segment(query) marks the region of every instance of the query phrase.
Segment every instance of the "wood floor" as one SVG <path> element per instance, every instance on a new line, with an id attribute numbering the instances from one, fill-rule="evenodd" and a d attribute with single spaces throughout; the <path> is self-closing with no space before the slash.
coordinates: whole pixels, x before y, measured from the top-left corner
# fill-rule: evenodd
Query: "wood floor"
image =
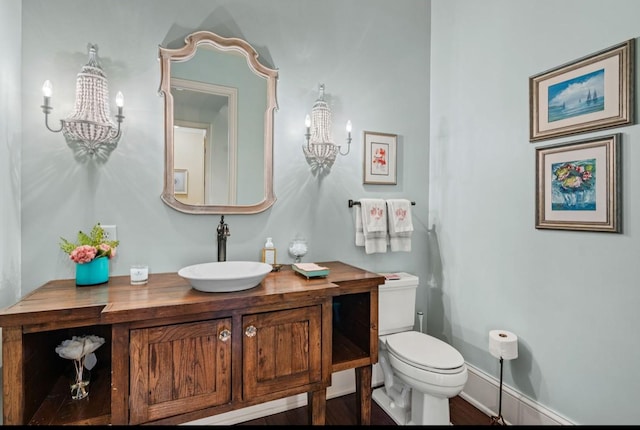
<path id="1" fill-rule="evenodd" d="M 326 411 L 326 425 L 355 425 L 356 407 L 355 393 L 327 400 Z M 450 418 L 453 425 L 491 425 L 491 418 L 457 395 L 450 400 Z M 295 409 L 241 423 L 236 425 L 308 425 L 307 407 L 303 406 Z M 372 400 L 371 425 L 396 425 L 396 423 Z"/>

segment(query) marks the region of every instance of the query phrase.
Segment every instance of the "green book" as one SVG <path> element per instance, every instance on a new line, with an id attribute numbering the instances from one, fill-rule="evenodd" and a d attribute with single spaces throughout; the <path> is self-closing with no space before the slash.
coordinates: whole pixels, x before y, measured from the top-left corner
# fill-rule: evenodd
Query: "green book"
<path id="1" fill-rule="evenodd" d="M 329 268 L 312 263 L 295 263 L 290 267 L 295 271 L 308 278 L 320 277 L 324 277 L 328 275 L 330 271 Z"/>

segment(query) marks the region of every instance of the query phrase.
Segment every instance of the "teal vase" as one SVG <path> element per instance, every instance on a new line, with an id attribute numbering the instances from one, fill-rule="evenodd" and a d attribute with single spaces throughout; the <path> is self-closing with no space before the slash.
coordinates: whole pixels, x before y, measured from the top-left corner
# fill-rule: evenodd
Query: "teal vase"
<path id="1" fill-rule="evenodd" d="M 85 286 L 102 284 L 108 282 L 109 276 L 109 258 L 104 256 L 93 259 L 90 263 L 76 264 L 76 286 Z"/>

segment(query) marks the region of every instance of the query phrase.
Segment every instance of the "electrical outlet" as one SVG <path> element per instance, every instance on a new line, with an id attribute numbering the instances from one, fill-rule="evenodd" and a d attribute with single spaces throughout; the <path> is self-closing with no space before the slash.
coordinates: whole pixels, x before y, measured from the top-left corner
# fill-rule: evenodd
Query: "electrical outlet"
<path id="1" fill-rule="evenodd" d="M 102 228 L 104 232 L 104 239 L 107 240 L 112 241 L 116 241 L 117 239 L 117 234 L 116 225 L 102 225 Z"/>

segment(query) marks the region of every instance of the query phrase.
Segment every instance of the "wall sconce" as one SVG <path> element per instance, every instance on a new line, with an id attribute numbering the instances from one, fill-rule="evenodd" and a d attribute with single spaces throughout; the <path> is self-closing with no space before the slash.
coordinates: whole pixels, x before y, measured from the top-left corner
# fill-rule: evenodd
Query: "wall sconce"
<path id="1" fill-rule="evenodd" d="M 320 84 L 319 89 L 319 97 L 314 104 L 312 110 L 311 117 L 307 114 L 305 120 L 306 131 L 305 136 L 307 145 L 302 147 L 306 159 L 314 175 L 320 172 L 328 174 L 338 154 L 343 155 L 347 155 L 350 149 L 352 124 L 351 121 L 347 121 L 346 129 L 347 133 L 347 150 L 343 154 L 341 150 L 341 145 L 337 145 L 333 143 L 331 132 L 332 122 L 332 113 L 327 103 L 324 99 L 324 84 Z"/>
<path id="2" fill-rule="evenodd" d="M 116 104 L 118 108 L 118 114 L 116 115 L 117 125 L 110 119 L 110 110 L 107 78 L 99 64 L 97 52 L 99 47 L 94 44 L 88 44 L 88 62 L 77 75 L 75 109 L 74 113 L 61 121 L 60 129 L 52 129 L 48 123 L 48 116 L 53 109 L 50 104 L 52 92 L 52 86 L 50 81 L 46 80 L 42 88 L 44 99 L 44 103 L 41 107 L 45 117 L 45 126 L 52 132 L 62 132 L 69 144 L 78 145 L 92 156 L 102 149 L 110 152 L 116 147 L 121 135 L 120 126 L 124 118 L 122 114 L 124 98 L 120 91 L 116 97 Z"/>

